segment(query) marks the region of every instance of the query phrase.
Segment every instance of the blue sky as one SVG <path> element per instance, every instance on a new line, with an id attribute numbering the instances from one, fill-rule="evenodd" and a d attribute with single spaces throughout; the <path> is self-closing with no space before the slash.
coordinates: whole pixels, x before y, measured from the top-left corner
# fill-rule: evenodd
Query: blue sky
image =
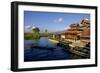
<path id="1" fill-rule="evenodd" d="M 45 31 L 43 30 L 47 29 L 49 33 L 50 32 L 62 31 L 68 28 L 69 25 L 75 23 L 80 23 L 80 20 L 83 19 L 89 19 L 90 21 L 90 14 L 76 13 L 67 13 L 53 12 L 43 12 L 29 11 L 24 11 L 24 25 L 26 30 L 28 29 L 26 28 L 33 27 L 38 27 L 41 31 Z"/>

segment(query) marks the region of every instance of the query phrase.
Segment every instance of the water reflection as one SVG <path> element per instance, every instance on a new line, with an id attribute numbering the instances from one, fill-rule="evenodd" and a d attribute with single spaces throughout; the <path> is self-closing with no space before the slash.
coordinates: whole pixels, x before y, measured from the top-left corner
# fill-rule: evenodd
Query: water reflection
<path id="1" fill-rule="evenodd" d="M 52 42 L 48 40 L 48 38 L 43 37 L 41 38 L 39 39 L 41 40 L 35 40 L 37 41 L 33 40 L 25 40 L 24 43 L 24 49 L 25 47 L 24 52 L 24 61 L 35 61 L 50 60 L 57 60 L 72 59 L 80 59 L 81 57 L 71 53 L 69 51 L 65 51 L 64 48 L 57 46 Z M 31 48 L 29 47 L 33 44 L 38 45 L 44 47 L 48 47 L 50 48 L 48 49 L 46 48 L 41 49 L 39 48 Z M 53 46 L 53 49 L 50 49 L 51 47 L 52 48 Z"/>

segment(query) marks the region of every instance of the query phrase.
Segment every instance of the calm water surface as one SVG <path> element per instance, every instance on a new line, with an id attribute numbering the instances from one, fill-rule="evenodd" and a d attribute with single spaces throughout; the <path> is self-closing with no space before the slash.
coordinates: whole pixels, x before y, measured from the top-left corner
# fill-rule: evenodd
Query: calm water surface
<path id="1" fill-rule="evenodd" d="M 41 61 L 45 60 L 43 61 L 48 60 L 61 60 L 68 59 L 81 58 L 77 56 L 72 54 L 69 52 L 64 50 L 64 48 L 56 46 L 53 42 L 49 41 L 48 38 L 44 37 L 41 37 L 43 38 L 39 38 L 41 39 L 36 41 L 34 40 L 25 40 L 24 43 L 24 61 L 27 61 L 25 62 L 30 61 Z M 39 46 L 46 47 L 50 47 L 48 48 L 50 49 L 46 48 L 42 49 L 38 48 L 30 48 L 31 44 L 35 44 Z M 50 48 L 55 48 L 53 49 L 49 50 L 51 49 Z"/>

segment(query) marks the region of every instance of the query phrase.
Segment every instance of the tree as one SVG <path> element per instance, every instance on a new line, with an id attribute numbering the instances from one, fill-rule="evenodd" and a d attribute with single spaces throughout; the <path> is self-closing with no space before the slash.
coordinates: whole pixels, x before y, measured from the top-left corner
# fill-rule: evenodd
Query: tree
<path id="1" fill-rule="evenodd" d="M 35 32 L 39 33 L 40 32 L 39 28 L 34 28 L 32 29 L 33 33 Z"/>
<path id="2" fill-rule="evenodd" d="M 40 33 L 38 32 L 40 32 L 39 28 L 34 28 L 32 29 L 33 33 L 33 39 L 39 39 L 40 37 Z"/>

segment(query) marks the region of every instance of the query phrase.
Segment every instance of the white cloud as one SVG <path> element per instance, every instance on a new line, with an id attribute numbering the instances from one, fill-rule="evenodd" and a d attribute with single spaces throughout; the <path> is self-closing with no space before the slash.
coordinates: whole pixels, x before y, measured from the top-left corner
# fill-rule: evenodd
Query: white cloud
<path id="1" fill-rule="evenodd" d="M 29 25 L 25 25 L 25 29 L 28 29 L 32 27 Z"/>
<path id="2" fill-rule="evenodd" d="M 34 23 L 32 26 L 32 29 L 36 28 Z"/>
<path id="3" fill-rule="evenodd" d="M 69 27 L 65 27 L 64 30 L 70 29 L 69 28 Z"/>
<path id="4" fill-rule="evenodd" d="M 59 18 L 58 21 L 61 22 L 63 21 L 63 18 Z"/>
<path id="5" fill-rule="evenodd" d="M 53 21 L 56 22 L 63 22 L 63 18 L 59 17 L 61 18 L 59 18 Z"/>
<path id="6" fill-rule="evenodd" d="M 31 32 L 32 29 L 37 27 L 33 26 L 35 25 L 25 25 L 24 28 L 25 32 Z"/>
<path id="7" fill-rule="evenodd" d="M 70 28 L 68 24 L 64 29 L 65 30 L 69 29 Z"/>

